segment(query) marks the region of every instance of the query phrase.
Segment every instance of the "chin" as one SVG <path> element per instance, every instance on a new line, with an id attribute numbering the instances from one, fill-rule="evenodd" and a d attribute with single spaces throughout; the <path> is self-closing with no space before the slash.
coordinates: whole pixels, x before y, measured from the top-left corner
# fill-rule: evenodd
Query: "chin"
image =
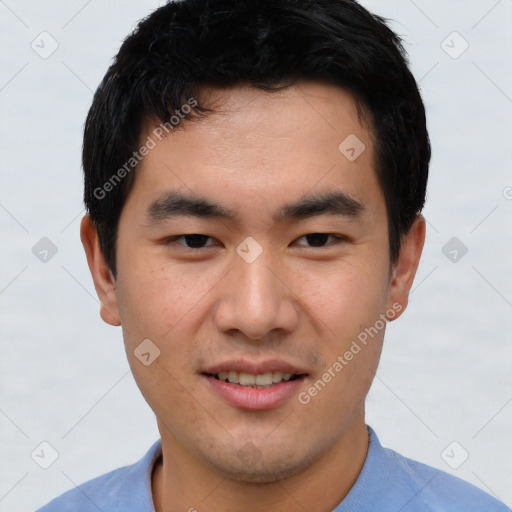
<path id="1" fill-rule="evenodd" d="M 275 483 L 279 482 L 293 476 L 301 471 L 305 465 L 300 465 L 293 467 L 282 467 L 281 463 L 281 467 L 273 470 L 261 466 L 252 468 L 241 468 L 238 470 L 228 472 L 228 476 L 231 480 L 252 485 L 261 485 Z"/>
<path id="2" fill-rule="evenodd" d="M 217 471 L 223 472 L 231 480 L 252 485 L 275 483 L 294 476 L 313 463 L 313 458 L 305 455 L 301 456 L 295 449 L 289 453 L 278 453 L 274 450 L 270 450 L 269 454 L 260 454 L 257 460 L 252 461 L 246 460 L 245 461 L 235 455 L 236 459 L 233 459 L 232 451 L 229 455 L 229 461 L 220 454 L 214 461 L 210 459 L 210 463 L 216 467 Z"/>

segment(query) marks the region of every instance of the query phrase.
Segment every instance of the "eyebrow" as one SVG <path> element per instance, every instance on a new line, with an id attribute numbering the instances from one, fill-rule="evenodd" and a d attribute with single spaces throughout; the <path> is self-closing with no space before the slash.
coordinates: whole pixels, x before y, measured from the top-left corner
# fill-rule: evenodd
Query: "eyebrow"
<path id="1" fill-rule="evenodd" d="M 181 216 L 191 216 L 203 218 L 230 220 L 235 220 L 237 212 L 219 204 L 200 196 L 188 195 L 180 193 L 168 193 L 151 203 L 146 213 L 149 223 L 154 223 L 171 218 Z M 301 220 L 312 217 L 326 214 L 350 217 L 358 217 L 364 210 L 363 205 L 355 199 L 342 192 L 334 192 L 304 197 L 293 203 L 286 204 L 273 215 L 274 222 L 283 222 L 289 220 Z"/>
<path id="2" fill-rule="evenodd" d="M 307 196 L 294 203 L 286 205 L 273 217 L 276 222 L 282 222 L 288 220 L 299 220 L 325 214 L 351 217 L 360 216 L 364 211 L 363 205 L 357 200 L 342 192 L 334 192 L 330 193 L 324 193 L 319 195 Z"/>
<path id="3" fill-rule="evenodd" d="M 147 210 L 147 217 L 150 223 L 155 223 L 159 221 L 178 216 L 191 216 L 207 218 L 216 218 L 228 220 L 233 220 L 235 217 L 235 213 L 221 205 L 210 201 L 205 198 L 177 193 L 169 193 L 153 202 Z"/>

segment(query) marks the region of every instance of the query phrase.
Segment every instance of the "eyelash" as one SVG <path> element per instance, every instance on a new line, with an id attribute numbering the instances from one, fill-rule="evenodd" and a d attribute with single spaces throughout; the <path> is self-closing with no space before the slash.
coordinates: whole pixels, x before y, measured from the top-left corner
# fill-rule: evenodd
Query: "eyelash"
<path id="1" fill-rule="evenodd" d="M 191 233 L 193 234 L 178 235 L 167 238 L 165 241 L 166 244 L 177 243 L 184 246 L 185 248 L 194 250 L 201 249 L 211 246 L 211 245 L 200 247 L 197 248 L 188 246 L 184 244 L 180 244 L 177 240 L 184 239 L 186 238 L 184 237 L 203 237 L 210 240 L 214 240 L 213 238 L 206 235 Z"/>
<path id="2" fill-rule="evenodd" d="M 178 235 L 167 238 L 165 241 L 166 244 L 177 243 L 188 249 L 195 251 L 209 247 L 213 246 L 214 244 L 205 245 L 200 247 L 193 247 L 180 243 L 179 240 L 182 239 L 185 241 L 186 237 L 199 237 L 204 238 L 208 240 L 215 240 L 214 238 L 209 236 L 200 234 L 192 233 L 193 234 Z M 322 248 L 327 247 L 335 243 L 344 242 L 349 241 L 347 237 L 340 235 L 336 235 L 329 233 L 322 233 L 317 232 L 313 233 L 309 233 L 298 238 L 293 241 L 294 245 L 297 240 L 299 240 L 315 235 L 319 235 L 334 239 L 334 242 L 327 243 L 323 245 L 313 245 L 307 247 L 314 248 Z"/>

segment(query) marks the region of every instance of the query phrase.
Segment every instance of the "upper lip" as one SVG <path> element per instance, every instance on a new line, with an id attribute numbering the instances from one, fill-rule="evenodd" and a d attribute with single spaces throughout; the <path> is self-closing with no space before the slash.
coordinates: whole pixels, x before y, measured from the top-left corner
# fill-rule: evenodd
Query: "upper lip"
<path id="1" fill-rule="evenodd" d="M 297 375 L 303 375 L 308 373 L 308 372 L 296 365 L 277 359 L 260 361 L 250 361 L 243 359 L 239 359 L 237 360 L 230 360 L 214 364 L 203 369 L 201 373 L 211 375 L 215 375 L 221 372 L 227 372 L 232 371 L 243 372 L 255 375 L 276 372 L 289 373 Z"/>

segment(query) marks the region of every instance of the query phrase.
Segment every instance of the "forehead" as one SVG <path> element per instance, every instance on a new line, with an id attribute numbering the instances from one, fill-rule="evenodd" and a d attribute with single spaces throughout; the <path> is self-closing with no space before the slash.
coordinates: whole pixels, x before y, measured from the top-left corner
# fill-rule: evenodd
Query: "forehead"
<path id="1" fill-rule="evenodd" d="M 349 195 L 360 199 L 371 193 L 379 195 L 374 165 L 372 132 L 365 122 L 352 94 L 336 86 L 314 82 L 302 82 L 278 92 L 268 92 L 244 85 L 227 88 L 211 87 L 202 90 L 199 102 L 214 111 L 202 119 L 183 120 L 181 126 L 159 141 L 154 135 L 155 124 L 147 124 L 140 140 L 154 137 L 156 144 L 138 166 L 133 194 L 146 197 L 146 202 L 151 201 L 167 189 L 206 195 L 236 210 L 257 202 L 262 209 L 298 197 L 316 189 L 340 188 Z"/>

